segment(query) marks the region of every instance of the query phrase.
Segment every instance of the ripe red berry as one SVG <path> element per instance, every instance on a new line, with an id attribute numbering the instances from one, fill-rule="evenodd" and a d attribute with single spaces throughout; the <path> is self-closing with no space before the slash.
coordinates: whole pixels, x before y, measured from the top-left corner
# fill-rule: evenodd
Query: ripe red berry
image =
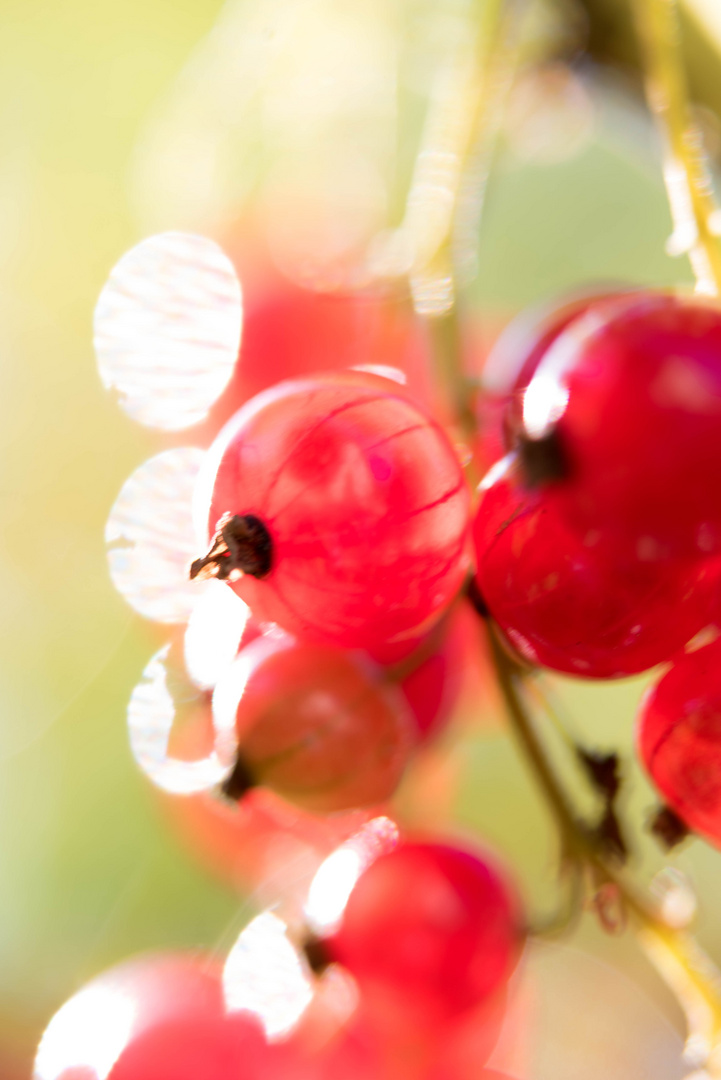
<path id="1" fill-rule="evenodd" d="M 482 371 L 483 394 L 478 399 L 477 408 L 483 451 L 482 459 L 491 465 L 514 447 L 516 430 L 520 424 L 522 395 L 549 347 L 569 325 L 592 306 L 628 296 L 627 292 L 596 289 L 579 290 L 562 298 L 544 302 L 524 310 L 507 325 L 490 350 Z"/>
<path id="2" fill-rule="evenodd" d="M 668 805 L 691 830 L 699 833 L 721 847 L 721 638 L 704 647 L 678 656 L 669 670 L 645 696 L 639 712 L 637 728 L 637 744 L 640 757 L 648 774 Z"/>
<path id="3" fill-rule="evenodd" d="M 710 621 L 712 593 L 718 570 L 710 563 L 645 563 L 623 554 L 602 535 L 589 544 L 589 535 L 577 534 L 560 514 L 556 503 L 542 492 L 526 492 L 519 482 L 511 456 L 488 475 L 474 524 L 478 584 L 488 610 L 519 653 L 528 661 L 563 672 L 591 678 L 616 678 L 640 672 L 665 660 L 681 648 Z"/>
<path id="4" fill-rule="evenodd" d="M 469 495 L 456 454 L 443 429 L 404 396 L 337 375 L 285 383 L 252 399 L 229 423 L 209 452 L 198 493 L 198 523 L 215 542 L 207 557 L 194 563 L 194 572 L 211 572 L 227 578 L 261 621 L 273 621 L 301 637 L 345 647 L 365 648 L 419 636 L 442 614 L 460 588 L 465 573 Z"/>
<path id="5" fill-rule="evenodd" d="M 517 960 L 520 946 L 520 929 L 516 901 L 503 877 L 484 855 L 443 844 L 407 842 L 375 860 L 361 875 L 351 892 L 338 929 L 323 942 L 330 958 L 344 965 L 357 981 L 363 996 L 407 1025 L 443 1024 L 491 997 L 508 979 Z"/>
<path id="6" fill-rule="evenodd" d="M 267 1076 L 276 1053 L 267 1043 L 259 1025 L 246 1013 L 226 1013 L 219 970 L 211 959 L 171 954 L 148 956 L 119 965 L 88 984 L 57 1012 L 43 1035 L 35 1058 L 35 1080 L 67 1080 L 71 1077 L 103 1078 L 114 1080 L 226 1080 L 230 1075 L 252 1080 Z"/>
<path id="7" fill-rule="evenodd" d="M 567 515 L 583 530 L 617 531 L 641 559 L 711 553 L 721 549 L 721 487 L 709 482 L 709 470 L 721 457 L 721 307 L 702 298 L 647 293 L 591 309 L 570 324 L 546 352 L 523 396 L 523 421 L 527 458 L 547 459 L 550 447 L 563 475 L 550 485 Z"/>
<path id="8" fill-rule="evenodd" d="M 213 700 L 214 720 L 221 737 L 230 731 L 239 744 L 237 765 L 223 786 L 227 794 L 237 798 L 255 783 L 267 786 L 305 809 L 322 813 L 373 804 L 391 797 L 406 764 L 413 738 L 409 713 L 399 690 L 376 679 L 370 665 L 366 669 L 358 656 L 331 648 L 297 641 L 289 635 L 275 632 L 255 640 L 240 652 L 236 661 L 217 685 Z"/>

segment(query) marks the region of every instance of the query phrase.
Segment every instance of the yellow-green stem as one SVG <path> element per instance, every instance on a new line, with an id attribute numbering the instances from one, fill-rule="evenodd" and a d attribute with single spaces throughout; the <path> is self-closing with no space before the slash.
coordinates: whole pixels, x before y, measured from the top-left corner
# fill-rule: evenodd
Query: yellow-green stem
<path id="1" fill-rule="evenodd" d="M 674 232 L 669 242 L 669 251 L 674 254 L 688 253 L 700 292 L 721 295 L 721 247 L 717 235 L 719 216 L 713 193 L 710 175 L 704 156 L 701 136 L 690 112 L 686 77 L 680 49 L 680 30 L 676 0 L 633 0 L 637 25 L 643 53 L 648 103 L 659 124 L 665 144 L 664 174 L 674 225 Z"/>
<path id="2" fill-rule="evenodd" d="M 510 658 L 500 643 L 495 627 L 489 623 L 488 634 L 496 674 L 513 730 L 531 766 L 559 829 L 563 859 L 573 859 L 589 868 L 596 883 L 612 885 L 632 919 L 639 942 L 684 1009 L 689 1029 L 688 1045 L 696 1067 L 705 1067 L 710 1077 L 721 1077 L 721 977 L 710 960 L 688 934 L 667 924 L 611 860 L 605 857 L 593 831 L 577 816 L 528 713 L 522 696 L 523 672 Z"/>

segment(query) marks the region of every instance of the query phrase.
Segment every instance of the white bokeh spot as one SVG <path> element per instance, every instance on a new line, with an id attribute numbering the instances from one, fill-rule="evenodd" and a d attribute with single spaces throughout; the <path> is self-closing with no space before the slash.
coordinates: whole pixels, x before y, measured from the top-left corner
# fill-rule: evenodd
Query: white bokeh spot
<path id="1" fill-rule="evenodd" d="M 59 1080 L 68 1068 L 83 1067 L 93 1071 L 97 1080 L 106 1080 L 116 1062 L 130 1039 L 136 1018 L 136 1008 L 133 999 L 118 989 L 98 986 L 91 986 L 81 991 L 64 1004 L 51 1020 L 41 1039 L 35 1061 L 33 1080 Z"/>
<path id="2" fill-rule="evenodd" d="M 118 392 L 120 405 L 131 418 L 147 426 L 166 431 L 182 430 L 201 421 L 228 384 L 238 357 L 242 325 L 241 287 L 232 263 L 214 241 L 192 234 L 169 232 L 148 238 L 125 254 L 116 265 L 100 295 L 95 311 L 94 342 L 102 385 Z"/>
<path id="3" fill-rule="evenodd" d="M 192 517 L 193 490 L 205 453 L 194 446 L 168 450 L 146 461 L 128 478 L 110 512 L 105 531 L 110 573 L 114 586 L 135 611 L 149 619 L 165 623 L 186 622 L 208 583 L 189 581 L 189 565 L 198 553 Z"/>
<path id="4" fill-rule="evenodd" d="M 144 670 L 142 678 L 133 691 L 128 707 L 127 718 L 131 750 L 139 767 L 157 787 L 172 794 L 189 795 L 208 790 L 222 782 L 233 767 L 232 754 L 219 756 L 215 749 L 206 757 L 191 762 L 168 756 L 169 741 L 177 713 L 176 705 L 168 685 L 167 662 L 170 648 L 167 644 L 154 655 Z"/>
<path id="5" fill-rule="evenodd" d="M 264 912 L 251 921 L 242 932 L 229 954 L 223 972 L 223 985 L 226 1007 L 229 1012 L 247 1010 L 259 1018 L 269 1039 L 282 1037 L 293 1029 L 310 1003 L 313 995 L 312 985 L 298 954 L 287 936 L 285 922 L 270 912 Z"/>

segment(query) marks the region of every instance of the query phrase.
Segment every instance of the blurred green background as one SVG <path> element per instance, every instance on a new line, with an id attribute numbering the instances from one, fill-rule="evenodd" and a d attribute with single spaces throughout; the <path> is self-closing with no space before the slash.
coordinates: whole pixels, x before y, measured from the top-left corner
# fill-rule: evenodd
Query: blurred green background
<path id="1" fill-rule="evenodd" d="M 99 383 L 92 350 L 92 312 L 112 263 L 143 235 L 169 227 L 221 231 L 256 198 L 267 217 L 285 189 L 264 200 L 263 185 L 279 157 L 287 176 L 334 127 L 308 123 L 291 156 L 281 156 L 295 113 L 285 115 L 283 101 L 313 73 L 318 30 L 331 15 L 336 40 L 366 41 L 354 58 L 386 56 L 379 44 L 394 45 L 406 77 L 391 88 L 392 110 L 379 97 L 380 78 L 363 98 L 363 77 L 345 98 L 353 104 L 350 135 L 394 116 L 404 124 L 386 206 L 392 216 L 407 179 L 419 114 L 432 10 L 453 11 L 453 4 L 309 3 L 271 63 L 280 81 L 234 112 L 232 94 L 246 91 L 220 75 L 249 62 L 243 27 L 277 34 L 287 4 L 236 3 L 210 53 L 193 53 L 221 12 L 217 2 L 159 0 L 1 0 L 0 25 L 0 438 L 3 448 L 0 695 L 0 1077 L 27 1078 L 37 1038 L 53 1012 L 84 981 L 112 962 L 141 949 L 171 946 L 224 947 L 249 914 L 241 899 L 201 870 L 165 828 L 152 795 L 130 758 L 125 729 L 127 697 L 164 633 L 132 614 L 110 585 L 103 546 L 104 519 L 125 477 L 163 442 L 129 422 Z M 514 92 L 499 157 L 491 176 L 479 239 L 479 272 L 465 299 L 474 316 L 495 327 L 524 305 L 589 279 L 672 284 L 691 280 L 687 265 L 663 255 L 670 226 L 655 140 L 627 71 L 604 71 L 582 54 L 583 18 L 569 43 L 554 27 L 548 9 L 537 52 L 560 66 L 549 72 L 523 71 L 527 91 Z M 446 751 L 457 772 L 453 817 L 497 845 L 514 865 L 532 909 L 548 914 L 554 905 L 553 836 L 532 785 L 499 719 L 485 715 L 464 730 Z M 590 743 L 631 751 L 631 719 L 642 681 L 600 687 L 559 680 L 559 692 Z M 681 1018 L 628 937 L 605 939 L 588 919 L 576 944 L 635 979 L 674 1025 Z M 691 875 L 701 895 L 701 939 L 721 961 L 721 923 L 714 909 L 721 880 L 720 855 L 696 842 L 672 860 Z M 667 1059 L 659 1073 L 651 1056 L 617 1061 L 614 1076 L 682 1076 L 681 1065 Z M 631 766 L 630 818 L 640 825 L 652 799 L 636 768 Z M 613 980 L 597 1011 L 604 1023 L 625 1022 Z M 721 87 L 719 55 L 705 42 L 701 84 Z M 539 1052 L 538 1076 L 566 1077 L 568 1067 Z M 207 115 L 223 121 L 215 145 L 204 126 Z M 661 857 L 648 849 L 641 872 L 660 868 Z M 712 140 L 717 122 L 707 93 L 705 120 Z"/>

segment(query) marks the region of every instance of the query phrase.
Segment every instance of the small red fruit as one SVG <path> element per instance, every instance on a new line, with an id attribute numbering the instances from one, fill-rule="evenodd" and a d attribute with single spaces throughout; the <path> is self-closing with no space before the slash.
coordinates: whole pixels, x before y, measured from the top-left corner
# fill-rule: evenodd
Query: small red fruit
<path id="1" fill-rule="evenodd" d="M 669 670 L 645 696 L 639 712 L 637 727 L 637 745 L 641 760 L 652 781 L 668 805 L 691 830 L 699 833 L 717 846 L 721 846 L 721 638 L 704 647 L 677 657 Z"/>
<path id="2" fill-rule="evenodd" d="M 238 762 L 222 789 L 235 798 L 256 784 L 266 786 L 306 810 L 321 812 L 344 810 L 380 802 L 394 793 L 414 742 L 409 712 L 398 689 L 377 679 L 371 665 L 366 668 L 358 655 L 302 642 L 278 631 L 260 637 L 243 649 L 216 688 L 213 701 L 214 721 L 220 735 L 229 731 L 238 742 Z"/>
<path id="3" fill-rule="evenodd" d="M 640 559 L 709 554 L 721 550 L 721 487 L 709 480 L 716 462 L 721 461 L 721 307 L 703 298 L 660 293 L 638 295 L 590 310 L 570 324 L 545 353 L 523 397 L 523 426 L 527 459 L 548 459 L 551 448 L 557 469 L 547 482 L 563 511 L 580 530 L 615 531 Z"/>
<path id="4" fill-rule="evenodd" d="M 367 648 L 418 637 L 438 619 L 460 589 L 466 571 L 469 494 L 456 453 L 442 428 L 401 394 L 338 375 L 283 383 L 251 400 L 226 427 L 209 451 L 198 494 L 198 522 L 212 542 L 208 555 L 194 564 L 194 571 L 228 578 L 259 620 L 274 622 L 298 636 L 347 648 Z"/>
<path id="5" fill-rule="evenodd" d="M 521 939 L 517 903 L 503 877 L 484 855 L 445 844 L 406 842 L 375 860 L 361 875 L 350 894 L 338 929 L 323 942 L 329 957 L 345 966 L 356 980 L 363 995 L 390 1015 L 397 1015 L 398 1025 L 443 1024 L 489 999 L 506 983 L 518 959 Z"/>
<path id="6" fill-rule="evenodd" d="M 494 469 L 482 486 L 482 497 L 474 524 L 478 585 L 488 610 L 519 653 L 529 662 L 587 678 L 616 678 L 635 674 L 661 663 L 680 649 L 710 621 L 712 589 L 719 571 L 713 563 L 697 561 L 673 563 L 642 562 L 617 547 L 602 535 L 577 534 L 560 513 L 556 502 L 544 492 L 527 492 L 520 483 L 511 456 Z"/>

